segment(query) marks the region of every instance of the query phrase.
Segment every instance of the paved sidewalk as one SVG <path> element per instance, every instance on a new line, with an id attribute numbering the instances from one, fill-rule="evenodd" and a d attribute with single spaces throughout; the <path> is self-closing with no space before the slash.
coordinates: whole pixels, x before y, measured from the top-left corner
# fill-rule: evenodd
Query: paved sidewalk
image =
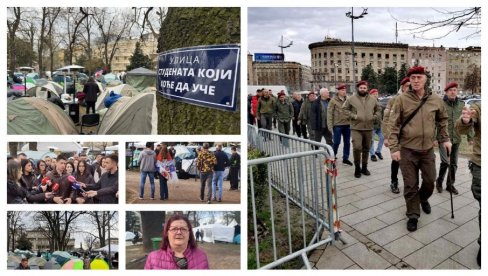
<path id="1" fill-rule="evenodd" d="M 337 181 L 339 213 L 342 223 L 343 237 L 347 243 L 337 242 L 334 246 L 323 247 L 313 252 L 310 259 L 315 269 L 480 269 L 476 262 L 476 257 L 479 247 L 476 241 L 479 235 L 478 220 L 479 205 L 471 193 L 471 175 L 469 171 L 467 158 L 459 158 L 455 185 L 459 191 L 459 195 L 453 197 L 455 218 L 451 219 L 450 195 L 446 191 L 439 193 L 435 190 L 429 201 L 432 207 L 432 214 L 421 213 L 417 231 L 411 233 L 406 229 L 405 204 L 403 196 L 403 178 L 399 175 L 401 194 L 392 194 L 389 187 L 391 159 L 388 148 L 383 148 L 384 159 L 377 162 L 369 161 L 368 168 L 372 174 L 358 179 L 353 176 L 354 167 L 342 165 L 342 147 L 338 155 L 338 166 L 339 174 Z M 436 171 L 440 163 L 437 153 Z"/>

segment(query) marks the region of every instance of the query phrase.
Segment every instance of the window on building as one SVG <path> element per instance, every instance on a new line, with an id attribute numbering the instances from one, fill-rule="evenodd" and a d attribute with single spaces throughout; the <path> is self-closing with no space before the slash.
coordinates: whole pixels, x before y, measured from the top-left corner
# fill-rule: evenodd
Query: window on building
<path id="1" fill-rule="evenodd" d="M 341 57 L 342 52 L 337 52 L 337 53 L 338 58 L 342 58 Z"/>
<path id="2" fill-rule="evenodd" d="M 319 60 L 321 57 L 321 53 L 319 53 L 318 56 Z"/>
<path id="3" fill-rule="evenodd" d="M 346 81 L 350 81 L 350 76 L 346 76 Z"/>
<path id="4" fill-rule="evenodd" d="M 438 73 L 438 77 L 440 77 L 440 73 Z"/>
<path id="5" fill-rule="evenodd" d="M 382 58 L 382 54 L 378 53 L 377 56 L 378 59 L 381 59 Z"/>
<path id="6" fill-rule="evenodd" d="M 335 77 L 333 76 L 331 76 L 331 81 L 335 81 Z"/>
<path id="7" fill-rule="evenodd" d="M 342 76 L 339 75 L 338 77 L 338 81 L 342 81 Z"/>
<path id="8" fill-rule="evenodd" d="M 374 54 L 372 53 L 369 54 L 370 59 L 373 59 L 374 58 Z"/>
<path id="9" fill-rule="evenodd" d="M 361 53 L 361 58 L 365 58 L 366 57 L 366 53 Z"/>
<path id="10" fill-rule="evenodd" d="M 338 70 L 338 73 L 342 73 L 342 68 L 338 68 L 337 72 Z"/>
<path id="11" fill-rule="evenodd" d="M 385 54 L 385 59 L 389 59 L 389 54 Z"/>
<path id="12" fill-rule="evenodd" d="M 334 53 L 332 52 L 330 52 L 330 58 L 333 58 L 334 57 Z"/>
<path id="13" fill-rule="evenodd" d="M 405 55 L 403 54 L 402 53 L 400 57 L 402 61 L 403 60 L 405 59 Z"/>
<path id="14" fill-rule="evenodd" d="M 330 73 L 334 73 L 335 72 L 335 68 L 330 68 Z"/>
<path id="15" fill-rule="evenodd" d="M 327 53 L 325 52 L 323 53 L 324 59 L 327 58 Z"/>
<path id="16" fill-rule="evenodd" d="M 342 61 L 340 60 L 338 60 L 337 64 L 338 66 L 342 66 Z"/>

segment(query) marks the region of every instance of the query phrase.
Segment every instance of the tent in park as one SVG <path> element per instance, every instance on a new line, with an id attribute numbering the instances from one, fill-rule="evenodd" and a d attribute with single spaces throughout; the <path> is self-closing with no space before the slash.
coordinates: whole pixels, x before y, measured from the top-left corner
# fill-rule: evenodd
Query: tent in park
<path id="1" fill-rule="evenodd" d="M 52 93 L 59 97 L 63 92 L 63 87 L 62 87 L 58 84 L 54 82 L 48 81 L 43 81 L 39 80 L 36 84 L 36 86 L 31 88 L 27 90 L 27 95 L 33 97 L 37 97 L 45 99 L 49 98 L 48 97 L 48 92 Z"/>
<path id="2" fill-rule="evenodd" d="M 14 134 L 30 134 L 34 135 L 45 134 L 51 134 L 55 135 L 64 134 L 79 134 L 73 122 L 70 118 L 64 111 L 54 104 L 44 99 L 32 97 L 23 97 L 7 102 L 7 133 L 11 135 Z"/>
<path id="3" fill-rule="evenodd" d="M 144 93 L 131 97 L 122 97 L 113 104 L 104 112 L 99 112 L 104 114 L 98 129 L 98 134 L 138 134 L 142 135 L 147 134 L 157 135 L 157 120 L 156 95 L 155 93 Z"/>
<path id="4" fill-rule="evenodd" d="M 138 90 L 131 86 L 127 84 L 120 84 L 122 85 L 112 86 L 107 86 L 105 90 L 98 97 L 95 106 L 96 111 L 98 111 L 104 108 L 105 108 L 104 103 L 105 99 L 110 95 L 110 92 L 113 92 L 118 95 L 132 97 L 140 93 Z"/>
<path id="5" fill-rule="evenodd" d="M 203 230 L 204 234 L 203 240 L 206 242 L 216 243 L 214 242 L 219 241 L 231 243 L 232 243 L 234 238 L 234 231 L 235 231 L 233 226 L 227 226 L 222 224 L 217 223 L 213 224 L 207 224 L 203 225 L 193 228 L 194 235 L 198 229 Z"/>
<path id="6" fill-rule="evenodd" d="M 139 91 L 141 91 L 148 87 L 156 87 L 156 82 L 157 76 L 156 72 L 142 67 L 129 71 L 126 75 L 126 83 L 132 86 L 138 90 Z"/>

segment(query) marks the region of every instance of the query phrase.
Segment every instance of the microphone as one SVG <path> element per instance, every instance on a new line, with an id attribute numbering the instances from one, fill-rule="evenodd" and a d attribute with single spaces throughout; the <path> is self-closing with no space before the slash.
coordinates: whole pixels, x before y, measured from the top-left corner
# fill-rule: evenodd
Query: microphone
<path id="1" fill-rule="evenodd" d="M 68 181 L 72 183 L 72 188 L 76 190 L 80 190 L 81 192 L 85 193 L 84 189 L 82 188 L 80 183 L 76 181 L 75 177 L 71 175 L 69 176 L 68 177 Z"/>
<path id="2" fill-rule="evenodd" d="M 45 176 L 46 177 L 43 177 L 41 181 L 41 185 L 43 186 L 47 185 L 51 183 L 51 179 L 50 181 L 49 177 Z"/>
<path id="3" fill-rule="evenodd" d="M 52 186 L 52 191 L 55 193 L 57 193 L 59 189 L 59 187 L 60 187 L 58 183 L 54 183 Z"/>

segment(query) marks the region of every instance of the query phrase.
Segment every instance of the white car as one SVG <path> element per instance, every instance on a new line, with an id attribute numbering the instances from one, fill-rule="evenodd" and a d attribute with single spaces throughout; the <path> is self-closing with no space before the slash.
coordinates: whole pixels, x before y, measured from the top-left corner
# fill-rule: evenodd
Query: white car
<path id="1" fill-rule="evenodd" d="M 481 105 L 481 99 L 475 98 L 470 98 L 472 99 L 468 99 L 464 101 L 466 106 L 469 107 L 471 107 L 469 106 L 475 103 L 480 103 Z"/>

